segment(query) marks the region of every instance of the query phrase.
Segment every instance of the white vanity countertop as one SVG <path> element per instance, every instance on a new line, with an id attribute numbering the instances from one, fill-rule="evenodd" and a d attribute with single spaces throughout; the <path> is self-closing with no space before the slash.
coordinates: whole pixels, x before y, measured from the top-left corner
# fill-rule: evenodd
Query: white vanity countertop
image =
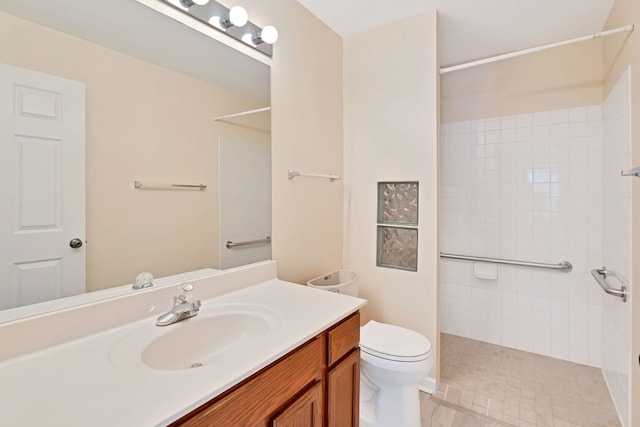
<path id="1" fill-rule="evenodd" d="M 203 301 L 200 315 L 163 328 L 155 326 L 156 313 L 144 319 L 25 355 L 0 363 L 0 425 L 95 426 L 142 426 L 165 425 L 172 422 L 271 363 L 366 304 L 365 300 L 323 291 L 274 279 L 254 285 Z M 265 340 L 250 351 L 226 361 L 195 368 L 170 371 L 150 368 L 138 358 L 122 356 L 139 354 L 138 347 L 142 348 L 151 337 L 214 313 L 213 309 L 235 304 L 248 305 L 254 304 L 267 307 L 278 313 L 278 325 Z"/>

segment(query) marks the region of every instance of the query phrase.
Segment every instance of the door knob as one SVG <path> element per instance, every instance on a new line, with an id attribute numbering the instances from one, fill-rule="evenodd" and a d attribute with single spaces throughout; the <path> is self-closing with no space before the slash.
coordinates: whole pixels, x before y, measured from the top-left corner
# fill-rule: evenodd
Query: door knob
<path id="1" fill-rule="evenodd" d="M 69 243 L 69 245 L 71 248 L 76 249 L 82 247 L 83 243 L 81 239 L 77 238 L 73 238 Z"/>

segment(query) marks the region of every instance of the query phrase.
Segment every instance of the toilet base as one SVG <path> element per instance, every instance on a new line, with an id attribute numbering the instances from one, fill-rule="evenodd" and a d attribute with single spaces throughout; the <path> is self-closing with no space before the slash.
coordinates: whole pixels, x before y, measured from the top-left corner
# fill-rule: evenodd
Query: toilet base
<path id="1" fill-rule="evenodd" d="M 395 326 L 371 321 L 361 328 L 360 422 L 363 427 L 420 427 L 420 396 L 419 386 L 433 367 L 433 357 L 431 351 L 431 345 L 427 338 L 415 332 Z"/>
<path id="2" fill-rule="evenodd" d="M 383 391 L 373 385 L 367 380 L 365 386 L 361 380 L 361 387 L 365 388 L 363 395 L 368 395 L 368 401 L 361 399 L 360 412 L 360 426 L 363 427 L 421 427 L 420 414 L 420 409 L 419 390 L 417 386 L 410 386 L 388 387 Z"/>

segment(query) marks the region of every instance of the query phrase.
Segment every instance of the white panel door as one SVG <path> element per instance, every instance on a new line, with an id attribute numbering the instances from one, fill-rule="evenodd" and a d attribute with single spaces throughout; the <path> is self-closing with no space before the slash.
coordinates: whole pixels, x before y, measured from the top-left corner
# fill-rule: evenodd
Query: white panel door
<path id="1" fill-rule="evenodd" d="M 2 200 L 0 207 L 0 309 L 15 307 L 85 292 L 85 245 L 72 249 L 71 239 L 84 243 L 85 237 L 85 91 L 83 83 L 7 65 L 0 63 L 0 196 Z"/>
<path id="2" fill-rule="evenodd" d="M 225 244 L 229 241 L 238 242 L 262 240 L 271 235 L 271 167 L 270 144 L 245 140 L 239 140 L 227 138 L 219 138 L 219 174 L 220 244 L 220 268 L 225 269 L 271 259 L 271 244 L 260 243 L 228 249 Z"/>

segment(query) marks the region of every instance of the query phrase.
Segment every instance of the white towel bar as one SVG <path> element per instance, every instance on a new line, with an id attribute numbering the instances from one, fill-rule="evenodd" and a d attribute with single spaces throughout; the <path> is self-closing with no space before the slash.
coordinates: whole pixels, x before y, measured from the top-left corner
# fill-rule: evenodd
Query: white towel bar
<path id="1" fill-rule="evenodd" d="M 326 178 L 333 182 L 341 178 L 340 176 L 332 174 L 323 174 L 311 173 L 307 173 L 296 171 L 292 169 L 288 169 L 288 179 L 292 179 L 299 176 L 312 177 L 322 178 Z"/>

